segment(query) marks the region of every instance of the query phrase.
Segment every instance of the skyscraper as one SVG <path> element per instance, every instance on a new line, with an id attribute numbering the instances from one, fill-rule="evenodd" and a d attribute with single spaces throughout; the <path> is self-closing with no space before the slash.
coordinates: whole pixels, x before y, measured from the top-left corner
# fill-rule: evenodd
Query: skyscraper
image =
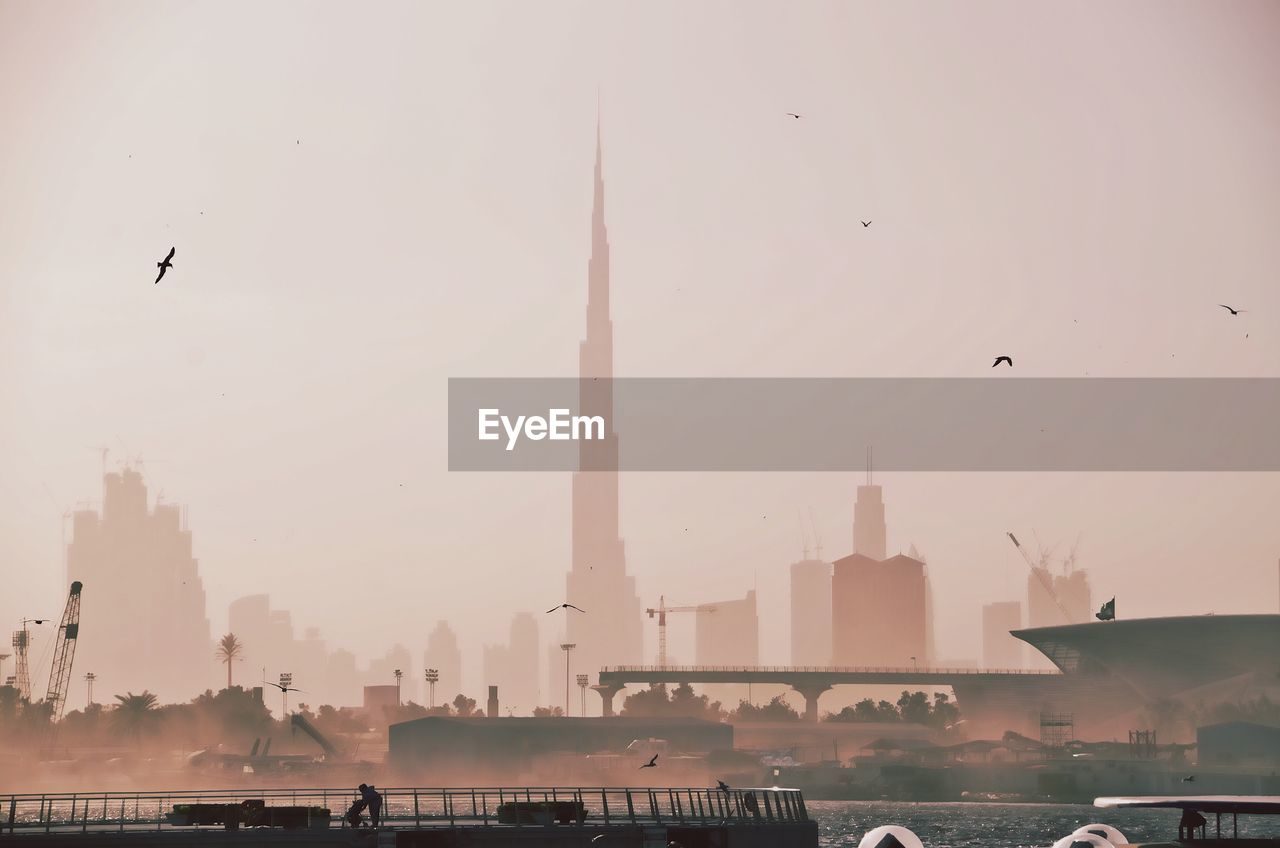
<path id="1" fill-rule="evenodd" d="M 1024 643 L 1011 635 L 1011 631 L 1022 628 L 1022 604 L 1016 601 L 989 603 L 983 606 L 982 619 L 982 645 L 983 667 L 991 669 L 1019 669 L 1023 667 Z"/>
<path id="2" fill-rule="evenodd" d="M 452 702 L 456 695 L 461 694 L 461 654 L 455 633 L 446 621 L 440 620 L 428 638 L 428 644 L 424 657 L 424 668 L 436 668 L 440 674 L 435 689 L 435 703 L 438 705 Z"/>
<path id="3" fill-rule="evenodd" d="M 85 584 L 77 659 L 80 668 L 91 668 L 117 692 L 150 690 L 164 699 L 186 699 L 226 678 L 218 673 L 205 603 L 205 594 L 196 559 L 192 555 L 192 539 L 177 505 L 158 503 L 149 511 L 146 487 L 139 472 L 128 468 L 104 474 L 102 513 L 83 509 L 74 514 L 72 539 L 67 548 L 68 578 Z"/>
<path id="4" fill-rule="evenodd" d="M 884 506 L 881 487 L 872 483 L 870 466 L 868 466 L 867 483 L 857 487 L 857 496 L 854 509 L 853 544 L 853 552 L 878 561 L 886 558 L 887 536 Z"/>
<path id="5" fill-rule="evenodd" d="M 508 644 L 486 645 L 483 650 L 483 661 L 484 685 L 498 686 L 507 708 L 522 713 L 530 713 L 535 706 L 540 706 L 538 673 L 540 666 L 538 625 L 535 617 L 528 612 L 516 614 L 512 619 Z"/>
<path id="6" fill-rule="evenodd" d="M 832 587 L 831 564 L 820 560 L 806 559 L 790 565 L 791 625 L 791 663 L 798 666 L 821 666 L 831 664 L 832 634 Z"/>
<path id="7" fill-rule="evenodd" d="M 572 479 L 572 539 L 571 570 L 567 576 L 567 600 L 589 614 L 570 614 L 567 625 L 567 640 L 577 645 L 573 665 L 583 673 L 594 674 L 604 665 L 638 664 L 642 656 L 642 629 L 641 604 L 636 592 L 634 578 L 627 574 L 624 545 L 619 533 L 618 439 L 613 427 L 613 399 L 610 381 L 613 375 L 613 337 L 609 306 L 609 246 L 604 216 L 604 188 L 600 134 L 597 124 L 591 254 L 588 264 L 588 295 L 585 338 L 580 346 L 579 414 L 602 416 L 607 424 L 603 439 L 580 441 L 580 465 Z"/>
<path id="8" fill-rule="evenodd" d="M 752 590 L 742 599 L 716 602 L 699 605 L 696 612 L 695 661 L 698 665 L 754 666 L 759 664 L 759 641 L 756 593 Z"/>
<path id="9" fill-rule="evenodd" d="M 832 604 L 833 608 L 833 664 L 844 666 L 909 667 L 927 665 L 926 585 L 923 562 L 901 554 L 882 561 L 856 553 L 833 562 Z"/>

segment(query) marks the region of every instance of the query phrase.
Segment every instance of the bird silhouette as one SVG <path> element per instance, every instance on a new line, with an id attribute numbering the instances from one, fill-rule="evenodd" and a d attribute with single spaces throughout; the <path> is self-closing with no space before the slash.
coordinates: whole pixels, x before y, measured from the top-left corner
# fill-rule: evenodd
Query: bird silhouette
<path id="1" fill-rule="evenodd" d="M 1012 359 L 1008 356 L 998 356 L 995 360 L 993 364 L 993 368 L 999 365 L 1002 361 L 1007 363 L 1011 368 L 1013 365 Z"/>
<path id="2" fill-rule="evenodd" d="M 169 252 L 162 262 L 155 263 L 160 270 L 155 282 L 157 284 L 162 279 L 165 274 L 166 270 L 172 266 L 171 260 L 175 254 L 176 250 L 175 246 L 171 248 Z"/>
<path id="3" fill-rule="evenodd" d="M 641 769 L 656 767 L 656 762 L 659 755 L 655 753 L 649 762 L 639 767 Z"/>
<path id="4" fill-rule="evenodd" d="M 546 611 L 549 614 L 561 609 L 572 609 L 585 614 L 585 610 L 568 603 L 564 603 L 554 607 Z"/>
<path id="5" fill-rule="evenodd" d="M 728 784 L 722 780 L 717 780 L 717 788 L 722 791 L 727 792 L 731 790 Z"/>
<path id="6" fill-rule="evenodd" d="M 872 221 L 861 221 L 862 225 L 866 228 L 870 226 L 871 222 Z"/>
<path id="7" fill-rule="evenodd" d="M 799 119 L 802 117 L 800 114 L 788 112 L 787 115 L 792 117 L 795 119 Z"/>
<path id="8" fill-rule="evenodd" d="M 1194 782 L 1196 779 L 1195 775 L 1189 775 L 1182 778 L 1182 782 Z"/>
<path id="9" fill-rule="evenodd" d="M 276 688 L 283 692 L 300 692 L 307 695 L 304 691 L 290 686 L 283 686 L 277 683 L 269 681 L 263 681 L 263 682 Z"/>
<path id="10" fill-rule="evenodd" d="M 1242 312 L 1246 312 L 1249 310 L 1238 310 L 1224 304 L 1218 304 L 1223 308 L 1228 310 L 1232 316 L 1238 315 Z"/>

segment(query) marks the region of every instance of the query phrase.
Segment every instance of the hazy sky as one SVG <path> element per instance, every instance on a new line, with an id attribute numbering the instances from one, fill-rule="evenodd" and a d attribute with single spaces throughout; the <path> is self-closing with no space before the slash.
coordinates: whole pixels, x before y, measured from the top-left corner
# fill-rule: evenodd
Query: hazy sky
<path id="1" fill-rule="evenodd" d="M 1280 5 L 1271 2 L 895 3 L 710 2 L 308 3 L 0 3 L 0 609 L 0 621 L 59 612 L 64 595 L 59 544 L 64 509 L 100 497 L 100 444 L 111 447 L 109 462 L 141 454 L 152 493 L 187 505 L 215 631 L 223 632 L 228 601 L 256 591 L 365 658 L 399 640 L 419 654 L 437 617 L 455 623 L 476 694 L 481 642 L 505 639 L 510 614 L 561 601 L 569 550 L 569 474 L 448 474 L 444 436 L 448 376 L 573 376 L 583 329 L 597 91 L 602 105 L 618 376 L 988 376 L 994 354 L 1012 354 L 1021 376 L 1280 376 L 1280 52 Z M 1277 610 L 1280 475 L 1108 475 L 884 474 L 891 551 L 916 543 L 931 563 L 942 658 L 979 657 L 979 604 L 1021 595 L 1026 573 L 1004 531 L 1079 545 L 1099 596 L 1118 595 L 1120 615 Z M 787 661 L 786 565 L 802 552 L 797 511 L 812 508 L 828 558 L 848 554 L 855 476 L 628 474 L 622 477 L 622 530 L 643 601 L 706 602 L 762 590 L 762 662 Z M 692 622 L 672 619 L 672 656 L 692 661 Z M 154 265 L 173 245 L 175 266 L 157 287 Z M 1233 319 L 1217 303 L 1251 310 Z"/>

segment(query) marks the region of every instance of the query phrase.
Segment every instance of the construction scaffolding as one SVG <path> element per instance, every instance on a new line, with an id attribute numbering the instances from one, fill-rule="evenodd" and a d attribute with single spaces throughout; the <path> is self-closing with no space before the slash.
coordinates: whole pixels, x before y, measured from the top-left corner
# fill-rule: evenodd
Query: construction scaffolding
<path id="1" fill-rule="evenodd" d="M 1039 721 L 1040 729 L 1040 741 L 1046 747 L 1052 749 L 1060 749 L 1065 748 L 1067 744 L 1075 739 L 1073 713 L 1041 713 Z"/>

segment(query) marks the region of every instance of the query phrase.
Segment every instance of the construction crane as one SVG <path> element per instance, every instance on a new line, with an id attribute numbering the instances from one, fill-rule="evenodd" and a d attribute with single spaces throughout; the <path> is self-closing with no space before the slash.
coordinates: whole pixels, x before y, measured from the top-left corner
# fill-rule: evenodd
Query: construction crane
<path id="1" fill-rule="evenodd" d="M 659 644 L 658 659 L 659 668 L 666 668 L 667 662 L 666 615 L 670 613 L 701 612 L 713 612 L 717 609 L 713 606 L 687 606 L 665 607 L 665 596 L 660 596 L 659 607 L 646 609 L 647 616 L 652 619 L 656 614 L 658 621 Z"/>
<path id="2" fill-rule="evenodd" d="M 1020 554 L 1049 596 L 1061 612 L 1065 620 L 1069 623 L 1077 623 L 1074 618 L 1064 606 L 1053 587 L 1052 580 L 1047 568 L 1048 553 L 1042 558 L 1042 562 L 1037 566 L 1012 532 L 1006 533 Z"/>
<path id="3" fill-rule="evenodd" d="M 68 599 L 58 631 L 54 650 L 53 661 L 45 703 L 49 705 L 51 725 L 56 726 L 62 715 L 70 683 L 73 660 L 78 636 L 82 582 L 76 581 L 71 584 Z"/>

